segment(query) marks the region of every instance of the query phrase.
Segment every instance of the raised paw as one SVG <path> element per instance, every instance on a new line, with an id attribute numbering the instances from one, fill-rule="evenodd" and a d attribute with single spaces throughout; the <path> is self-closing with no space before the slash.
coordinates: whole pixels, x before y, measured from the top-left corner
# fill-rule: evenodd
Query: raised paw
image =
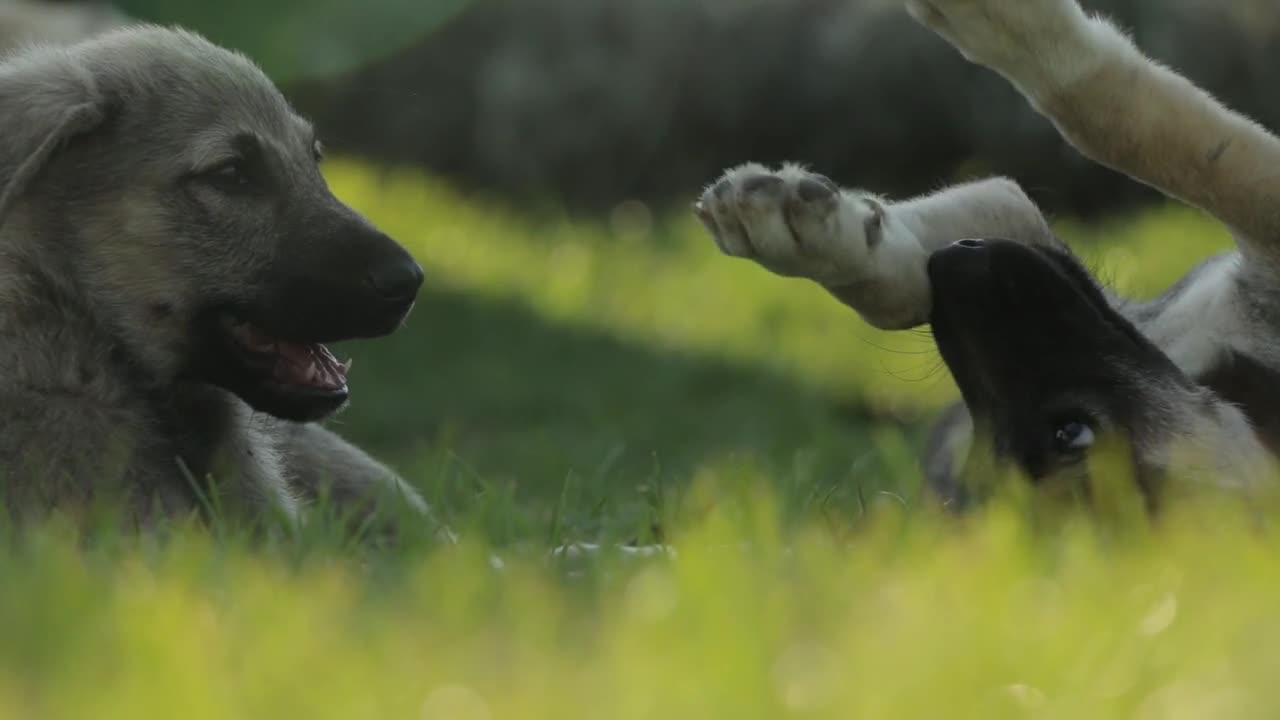
<path id="1" fill-rule="evenodd" d="M 1087 17 L 1076 0 L 906 0 L 907 11 L 916 20 L 944 38 L 971 61 L 1014 76 L 1045 62 L 1072 62 L 1069 50 L 1087 33 Z"/>
<path id="2" fill-rule="evenodd" d="M 790 165 L 773 172 L 760 165 L 749 164 L 731 170 L 704 192 L 694 209 L 722 251 L 728 255 L 751 259 L 779 275 L 810 278 L 826 285 L 841 285 L 857 281 L 864 273 L 871 250 L 880 239 L 885 208 L 872 196 L 844 192 L 827 177 Z"/>

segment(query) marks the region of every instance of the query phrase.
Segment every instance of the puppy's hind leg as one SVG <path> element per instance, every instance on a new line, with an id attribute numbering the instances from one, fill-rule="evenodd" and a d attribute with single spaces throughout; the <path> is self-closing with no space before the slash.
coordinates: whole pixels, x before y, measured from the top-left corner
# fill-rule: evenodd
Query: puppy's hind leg
<path id="1" fill-rule="evenodd" d="M 1075 0 L 908 0 L 910 14 L 954 45 L 965 57 L 1006 77 L 1084 155 L 1214 215 L 1238 233 L 1244 252 L 1261 253 L 1273 262 L 1280 256 L 1280 141 L 1262 126 L 1229 109 L 1188 80 L 1144 55 L 1124 33 L 1102 17 L 1089 17 Z"/>

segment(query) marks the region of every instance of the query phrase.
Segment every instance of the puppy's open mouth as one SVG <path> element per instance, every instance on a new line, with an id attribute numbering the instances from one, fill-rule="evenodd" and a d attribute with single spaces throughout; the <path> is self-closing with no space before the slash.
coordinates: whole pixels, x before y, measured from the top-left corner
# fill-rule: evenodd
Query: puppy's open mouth
<path id="1" fill-rule="evenodd" d="M 214 324 L 213 341 L 200 363 L 202 378 L 235 394 L 256 410 L 283 419 L 298 422 L 311 422 L 329 416 L 343 407 L 349 398 L 348 377 L 351 361 L 341 362 L 321 343 L 277 336 L 238 313 L 220 312 L 213 316 Z"/>
<path id="2" fill-rule="evenodd" d="M 262 374 L 263 379 L 278 385 L 283 389 L 295 389 L 299 391 L 346 393 L 347 388 L 347 375 L 351 366 L 351 361 L 340 362 L 323 344 L 285 341 L 272 336 L 250 322 L 227 316 L 222 319 L 222 325 L 245 363 Z"/>

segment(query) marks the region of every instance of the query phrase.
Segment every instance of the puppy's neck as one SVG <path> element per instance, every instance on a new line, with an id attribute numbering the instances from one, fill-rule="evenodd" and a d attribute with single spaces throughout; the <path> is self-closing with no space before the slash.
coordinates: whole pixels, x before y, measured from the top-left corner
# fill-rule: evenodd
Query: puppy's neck
<path id="1" fill-rule="evenodd" d="M 35 223 L 28 212 L 17 208 L 0 226 L 0 386 L 27 392 L 72 395 L 106 404 L 118 404 L 141 380 L 128 361 L 128 353 L 117 343 L 82 288 L 77 284 L 70 248 L 60 244 L 48 244 L 37 241 L 49 236 L 28 231 Z"/>
<path id="2" fill-rule="evenodd" d="M 1206 388 L 1201 388 L 1186 397 L 1166 414 L 1164 431 L 1159 440 L 1145 449 L 1149 462 L 1164 467 L 1180 480 L 1194 485 L 1211 486 L 1245 491 L 1263 488 L 1274 480 L 1276 468 L 1273 457 L 1243 410 Z"/>

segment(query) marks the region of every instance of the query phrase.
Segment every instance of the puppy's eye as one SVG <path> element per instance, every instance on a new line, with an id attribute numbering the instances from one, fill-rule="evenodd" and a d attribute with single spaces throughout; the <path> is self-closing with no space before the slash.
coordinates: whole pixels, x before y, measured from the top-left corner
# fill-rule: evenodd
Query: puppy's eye
<path id="1" fill-rule="evenodd" d="M 238 190 L 243 189 L 250 185 L 252 180 L 243 162 L 236 160 L 225 163 L 210 170 L 204 174 L 208 181 L 223 189 L 230 190 Z"/>
<path id="2" fill-rule="evenodd" d="M 1071 421 L 1060 424 L 1054 431 L 1053 444 L 1056 451 L 1063 454 L 1078 453 L 1091 448 L 1095 441 L 1095 434 L 1093 429 L 1086 423 L 1075 421 Z"/>

